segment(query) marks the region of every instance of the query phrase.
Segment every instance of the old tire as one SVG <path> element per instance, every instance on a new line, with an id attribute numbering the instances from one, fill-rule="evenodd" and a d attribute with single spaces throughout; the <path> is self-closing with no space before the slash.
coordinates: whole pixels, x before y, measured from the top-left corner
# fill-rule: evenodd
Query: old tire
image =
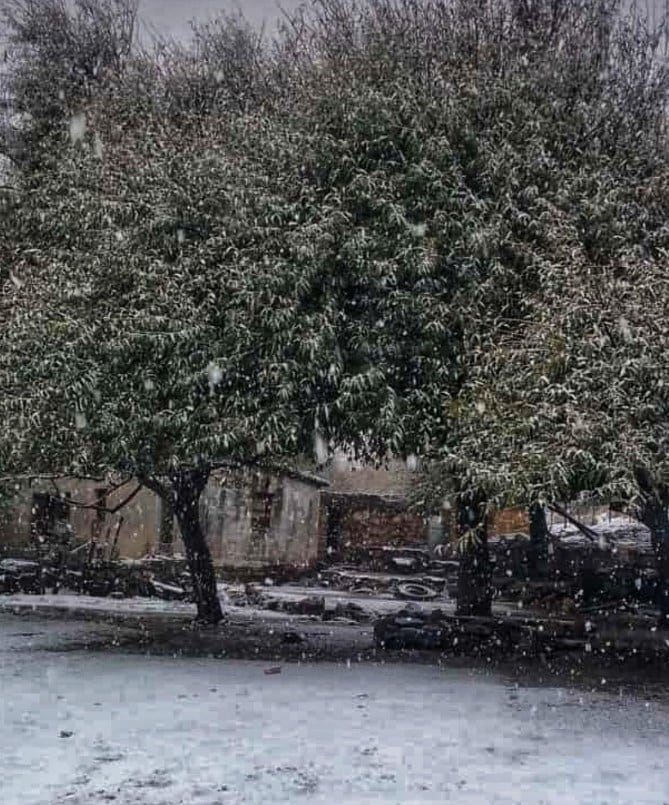
<path id="1" fill-rule="evenodd" d="M 397 588 L 396 597 L 406 600 L 423 601 L 435 600 L 440 594 L 433 588 L 421 583 L 413 582 L 400 583 Z"/>

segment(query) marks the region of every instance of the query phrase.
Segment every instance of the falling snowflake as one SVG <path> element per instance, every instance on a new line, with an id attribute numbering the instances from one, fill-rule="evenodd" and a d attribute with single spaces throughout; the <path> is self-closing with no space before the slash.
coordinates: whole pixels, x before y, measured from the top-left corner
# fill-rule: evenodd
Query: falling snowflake
<path id="1" fill-rule="evenodd" d="M 86 113 L 79 113 L 72 116 L 69 123 L 69 133 L 71 142 L 75 144 L 83 140 L 87 129 Z"/>
<path id="2" fill-rule="evenodd" d="M 104 152 L 104 147 L 101 139 L 99 133 L 96 132 L 94 136 L 93 150 L 94 156 L 98 159 L 102 159 Z"/>
<path id="3" fill-rule="evenodd" d="M 624 317 L 620 317 L 618 321 L 618 329 L 623 339 L 626 343 L 630 343 L 633 339 L 633 334 L 629 322 Z"/>
<path id="4" fill-rule="evenodd" d="M 214 362 L 212 362 L 208 365 L 207 370 L 208 380 L 210 388 L 210 391 L 214 391 L 216 386 L 220 383 L 223 377 L 223 372 L 219 365 Z"/>
<path id="5" fill-rule="evenodd" d="M 418 460 L 416 454 L 409 454 L 406 458 L 406 467 L 409 472 L 416 472 L 418 465 Z"/>
<path id="6" fill-rule="evenodd" d="M 75 414 L 75 427 L 79 430 L 86 428 L 87 422 L 86 418 L 85 413 L 81 411 L 77 411 Z"/>
<path id="7" fill-rule="evenodd" d="M 317 465 L 321 465 L 326 464 L 328 457 L 328 447 L 322 435 L 317 427 L 314 429 L 313 445 L 314 459 Z"/>

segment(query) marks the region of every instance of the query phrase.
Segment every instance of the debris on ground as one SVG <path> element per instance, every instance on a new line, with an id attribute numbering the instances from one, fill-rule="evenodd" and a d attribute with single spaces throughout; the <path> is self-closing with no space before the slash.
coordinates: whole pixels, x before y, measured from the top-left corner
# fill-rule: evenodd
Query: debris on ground
<path id="1" fill-rule="evenodd" d="M 583 649 L 588 639 L 592 639 L 593 626 L 588 633 L 584 623 L 579 620 L 554 619 L 530 617 L 495 617 L 461 616 L 446 613 L 441 608 L 428 611 L 409 605 L 400 611 L 380 618 L 374 623 L 374 635 L 376 646 L 385 649 L 436 649 L 454 654 L 489 653 L 498 654 L 520 651 L 524 656 L 533 656 L 544 650 L 553 651 Z"/>
<path id="2" fill-rule="evenodd" d="M 0 561 L 0 593 L 14 593 L 18 592 L 40 594 L 43 590 L 41 575 L 41 569 L 39 563 L 34 561 L 18 559 L 5 559 Z"/>
<path id="3" fill-rule="evenodd" d="M 96 558 L 93 551 L 83 550 L 84 545 L 66 553 L 54 562 L 49 554 L 33 560 L 11 558 L 0 560 L 0 593 L 22 593 L 42 594 L 49 590 L 54 593 L 64 590 L 100 597 L 128 598 L 133 597 L 155 597 L 174 601 L 191 600 L 192 587 L 185 559 L 181 557 L 169 557 L 149 556 L 139 560 Z"/>

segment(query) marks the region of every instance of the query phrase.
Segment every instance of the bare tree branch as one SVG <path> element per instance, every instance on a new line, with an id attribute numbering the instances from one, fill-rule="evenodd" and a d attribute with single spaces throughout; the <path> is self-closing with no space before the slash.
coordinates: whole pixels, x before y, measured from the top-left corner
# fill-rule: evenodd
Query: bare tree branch
<path id="1" fill-rule="evenodd" d="M 132 501 L 145 484 L 140 483 L 119 503 L 113 507 L 107 507 L 100 504 L 88 503 L 83 503 L 61 495 L 62 501 L 77 508 L 86 509 L 90 509 L 113 515 Z"/>
<path id="2" fill-rule="evenodd" d="M 602 536 L 579 521 L 571 515 L 564 509 L 557 504 L 548 504 L 548 509 L 562 517 L 574 526 L 589 539 L 594 542 L 598 542 Z"/>

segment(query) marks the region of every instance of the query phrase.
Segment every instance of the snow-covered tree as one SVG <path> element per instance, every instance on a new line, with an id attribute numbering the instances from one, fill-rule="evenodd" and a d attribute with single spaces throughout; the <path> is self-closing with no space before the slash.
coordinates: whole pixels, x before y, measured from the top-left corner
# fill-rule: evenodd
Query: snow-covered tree
<path id="1" fill-rule="evenodd" d="M 646 19 L 613 0 L 591 3 L 420 3 L 375 1 L 360 5 L 323 0 L 292 23 L 291 48 L 301 81 L 287 111 L 297 141 L 294 185 L 309 202 L 305 220 L 312 298 L 329 298 L 343 365 L 335 410 L 346 413 L 341 432 L 366 432 L 373 455 L 418 453 L 437 462 L 432 493 L 455 492 L 462 543 L 459 607 L 463 614 L 489 614 L 491 597 L 484 514 L 491 504 L 522 503 L 539 515 L 542 502 L 569 499 L 574 493 L 613 493 L 593 466 L 585 443 L 555 443 L 551 426 L 515 400 L 514 387 L 527 377 L 526 393 L 541 401 L 544 411 L 557 416 L 561 383 L 533 375 L 535 336 L 544 348 L 562 338 L 560 305 L 577 317 L 597 271 L 621 272 L 614 249 L 621 237 L 641 261 L 663 261 L 647 234 L 660 226 L 661 185 L 666 171 L 665 113 L 669 80 L 661 55 L 663 23 L 650 30 Z M 664 297 L 640 306 L 656 321 L 657 349 L 663 350 Z M 603 442 L 629 475 L 634 471 L 617 439 Z M 615 319 L 619 303 L 602 289 L 605 308 Z M 355 383 L 366 391 L 352 402 L 345 394 Z M 582 380 L 596 396 L 597 381 L 585 373 Z M 638 382 L 633 393 L 647 393 Z"/>
<path id="2" fill-rule="evenodd" d="M 442 2 L 321 0 L 288 21 L 271 48 L 256 42 L 234 17 L 201 33 L 198 48 L 136 61 L 63 126 L 71 142 L 56 162 L 22 179 L 23 226 L 31 237 L 12 257 L 13 279 L 3 285 L 0 379 L 6 465 L 78 471 L 112 467 L 132 475 L 175 503 L 205 619 L 220 618 L 212 567 L 197 515 L 198 496 L 215 460 L 296 456 L 316 441 L 319 457 L 336 444 L 377 462 L 393 454 L 419 454 L 435 462 L 434 490 L 455 490 L 463 545 L 459 607 L 464 614 L 488 613 L 491 600 L 484 515 L 491 502 L 558 500 L 571 491 L 622 489 L 605 466 L 599 421 L 592 382 L 612 361 L 592 359 L 594 374 L 566 372 L 575 388 L 585 388 L 582 445 L 550 435 L 562 412 L 561 356 L 592 348 L 581 294 L 617 271 L 631 282 L 649 260 L 661 278 L 661 177 L 665 175 L 664 122 L 667 75 L 656 59 L 657 41 L 638 18 L 625 18 L 619 2 Z M 619 318 L 613 295 L 602 294 L 602 309 Z M 231 76 L 229 70 L 240 60 L 250 69 Z M 537 372 L 549 357 L 556 370 Z M 247 74 L 247 93 L 234 79 Z M 623 317 L 634 334 L 632 310 Z M 583 344 L 572 334 L 583 326 Z"/>

